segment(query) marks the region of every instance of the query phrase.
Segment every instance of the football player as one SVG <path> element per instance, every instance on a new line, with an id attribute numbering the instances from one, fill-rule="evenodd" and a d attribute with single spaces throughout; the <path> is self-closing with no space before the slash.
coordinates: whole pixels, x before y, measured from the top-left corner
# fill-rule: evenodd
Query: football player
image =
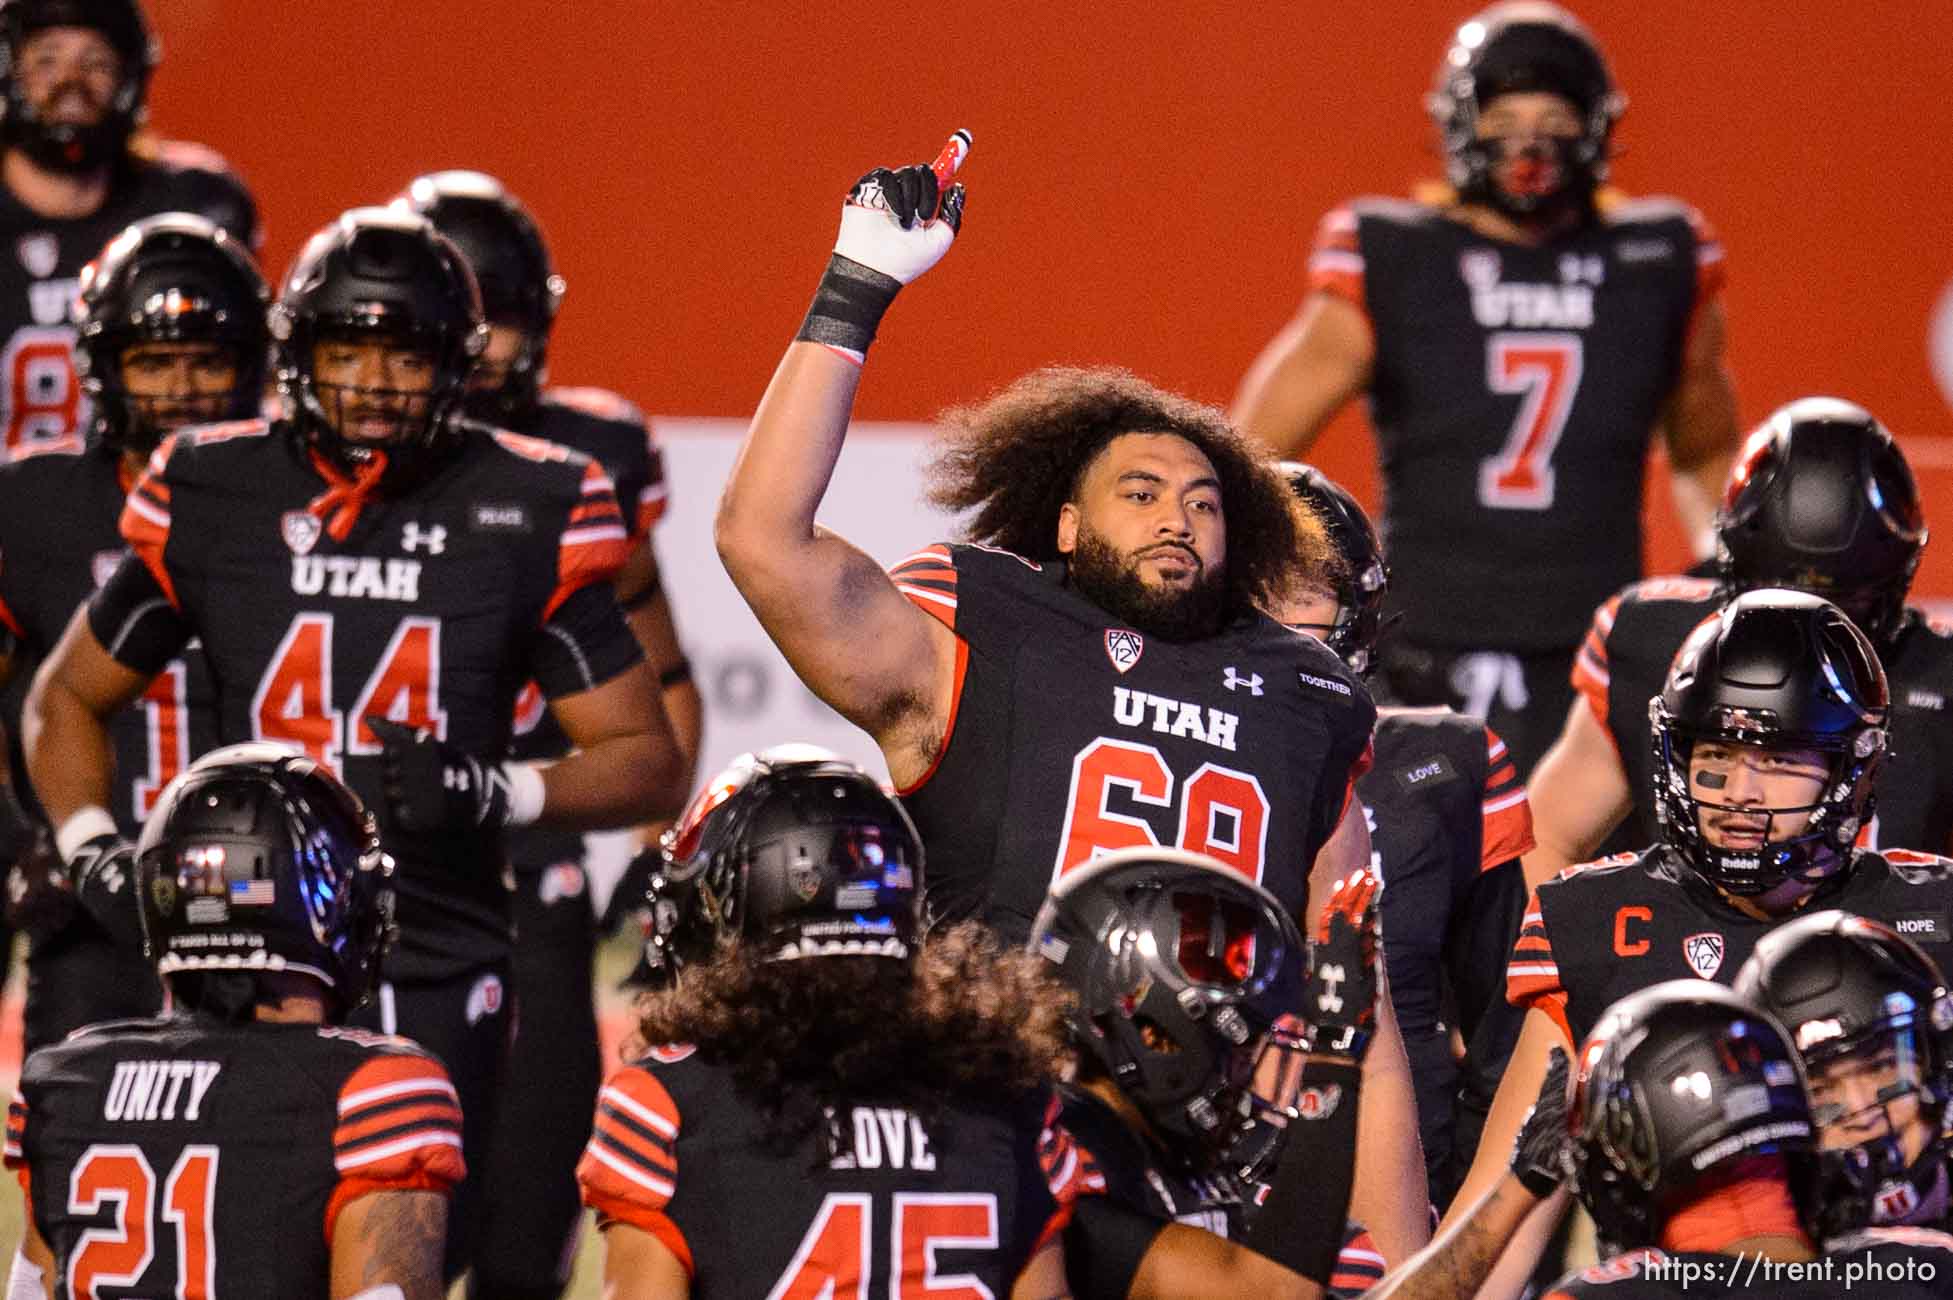
<path id="1" fill-rule="evenodd" d="M 1252 1294 L 1315 1300 L 1317 1284 L 1221 1237 L 1107 1203 L 1096 1161 L 1058 1122 L 1051 1086 L 1067 1056 L 1059 1013 L 1064 1001 L 1040 956 L 1004 953 L 989 930 L 970 921 L 921 931 L 924 849 L 903 809 L 858 768 L 815 746 L 791 745 L 741 757 L 709 783 L 665 841 L 652 879 L 637 1059 L 606 1082 L 578 1177 L 606 1238 L 606 1295 L 625 1300 L 725 1294 L 869 1294 L 956 1274 L 974 1293 L 1061 1296 L 1074 1250 L 1103 1255 L 1091 1294 L 1141 1298 Z M 1292 926 L 1263 892 L 1244 886 L 1187 902 L 1204 924 L 1217 918 L 1201 904 L 1250 897 L 1259 924 L 1241 935 L 1275 939 L 1259 970 L 1270 975 L 1296 952 Z M 1322 1172 L 1284 1159 L 1270 1201 L 1319 1189 Z M 1183 945 L 1213 949 L 1204 971 L 1243 957 L 1212 925 Z M 1189 991 L 1221 1019 L 1243 1001 L 1214 985 Z M 1354 1101 L 1355 1067 L 1331 1067 Z M 1351 986 L 1347 1019 L 1362 1014 Z"/>
<path id="2" fill-rule="evenodd" d="M 973 923 L 920 935 L 921 843 L 903 810 L 852 764 L 805 746 L 742 757 L 704 789 L 670 838 L 662 881 L 668 926 L 653 939 L 668 946 L 678 975 L 640 1004 L 643 1056 L 605 1082 L 578 1178 L 604 1232 L 606 1293 L 625 1297 L 894 1292 L 899 1279 L 956 1275 L 969 1287 L 1005 1296 L 1022 1274 L 1044 1279 L 1039 1296 L 1060 1293 L 1064 1274 L 1050 1251 L 1090 1170 L 1049 1112 L 1063 1042 L 1058 1001 L 1032 957 L 1009 954 Z"/>
<path id="3" fill-rule="evenodd" d="M 1767 585 L 1813 591 L 1843 608 L 1875 644 L 1892 687 L 1891 748 L 1900 757 L 1879 772 L 1877 817 L 1864 830 L 1865 847 L 1892 845 L 1942 852 L 1953 842 L 1953 729 L 1946 726 L 1947 699 L 1953 696 L 1953 634 L 1905 602 L 1928 535 L 1919 492 L 1898 443 L 1868 411 L 1834 398 L 1804 398 L 1779 408 L 1748 439 L 1718 517 L 1718 578 L 1660 577 L 1632 584 L 1600 606 L 1573 670 L 1574 699 L 1559 739 L 1534 774 L 1531 787 L 1539 844 L 1525 863 L 1535 886 L 1569 863 L 1588 860 L 1632 813 L 1633 844 L 1647 844 L 1656 834 L 1648 777 L 1653 755 L 1646 706 L 1675 651 L 1693 628 L 1736 593 Z"/>
<path id="4" fill-rule="evenodd" d="M 1816 1173 L 1814 1126 L 1802 1069 L 1787 1032 L 1773 1017 L 1724 988 L 1693 979 L 1660 983 L 1609 1008 L 1581 1052 L 1569 1150 L 1573 1187 L 1593 1217 L 1604 1247 L 1600 1264 L 1567 1276 L 1546 1293 L 1546 1300 L 1647 1300 L 1768 1294 L 1788 1300 L 1825 1300 L 1861 1287 L 1894 1299 L 1944 1295 L 1953 1259 L 1953 1237 L 1923 1229 L 1876 1230 L 1824 1243 L 1817 1227 L 1823 1199 Z"/>
<path id="5" fill-rule="evenodd" d="M 1488 1117 L 1486 1135 L 1457 1203 L 1468 1204 L 1504 1170 L 1487 1153 L 1504 1150 L 1539 1085 L 1551 1046 L 1581 1042 L 1609 1003 L 1674 976 L 1729 982 L 1763 935 L 1803 908 L 1835 906 L 1876 919 L 1927 918 L 1926 933 L 1943 942 L 1946 915 L 1953 914 L 1953 862 L 1928 855 L 1854 848 L 1855 836 L 1874 810 L 1874 778 L 1885 756 L 1890 709 L 1885 679 L 1871 643 L 1840 610 L 1812 594 L 1766 589 L 1743 594 L 1692 633 L 1676 657 L 1661 694 L 1650 706 L 1660 756 L 1652 783 L 1662 839 L 1651 848 L 1571 869 L 1535 889 L 1507 968 L 1508 998 L 1527 1009 L 1524 1027 Z M 1507 1255 L 1514 1270 L 1531 1265 L 1526 1250 Z"/>
<path id="6" fill-rule="evenodd" d="M 1388 707 L 1379 710 L 1372 767 L 1357 781 L 1356 794 L 1371 825 L 1372 858 L 1390 885 L 1382 900 L 1392 1001 L 1412 1064 L 1422 1145 L 1433 1204 L 1443 1209 L 1471 1161 L 1483 1121 L 1524 1017 L 1504 999 L 1503 962 L 1518 931 L 1527 895 L 1519 858 L 1533 843 L 1525 790 L 1502 740 L 1483 725 L 1450 710 Z M 1340 562 L 1326 586 L 1307 576 L 1269 612 L 1288 627 L 1323 640 L 1361 674 L 1373 662 L 1389 580 L 1381 541 L 1366 513 L 1347 491 L 1312 467 L 1291 463 L 1283 467 L 1297 495 L 1324 521 Z M 1462 1061 L 1453 1050 L 1453 1023 L 1466 1047 Z"/>
<path id="7" fill-rule="evenodd" d="M 1831 909 L 1792 921 L 1762 938 L 1734 985 L 1739 993 L 1773 1013 L 1789 1028 L 1806 1066 L 1825 1179 L 1823 1237 L 1833 1237 L 1868 1226 L 1921 1225 L 1944 1228 L 1953 1222 L 1953 1196 L 1949 1195 L 1948 1101 L 1953 1098 L 1953 995 L 1941 970 L 1920 947 L 1883 924 Z M 1909 917 L 1897 924 L 1916 929 Z"/>
<path id="8" fill-rule="evenodd" d="M 613 600 L 610 582 L 626 551 L 626 530 L 608 476 L 578 452 L 464 421 L 457 410 L 485 332 L 473 278 L 457 251 L 421 217 L 392 208 L 346 212 L 311 238 L 290 270 L 271 316 L 286 416 L 190 429 L 162 443 L 130 495 L 121 526 L 133 552 L 73 620 L 36 680 L 26 716 L 27 763 L 62 854 L 84 889 L 113 879 L 127 848 L 104 809 L 112 769 L 104 728 L 195 635 L 213 674 L 220 739 L 282 742 L 339 771 L 380 814 L 389 849 L 400 862 L 401 942 L 389 956 L 370 1022 L 414 1037 L 446 1062 L 461 1093 L 471 1155 L 481 1149 L 506 1051 L 509 903 L 502 835 L 506 826 L 625 827 L 668 813 L 682 798 L 683 763 L 658 700 L 658 685 Z M 535 679 L 576 750 L 550 766 L 505 761 L 517 692 Z M 465 1267 L 475 1227 L 473 1178 L 459 1190 L 448 1267 Z"/>
<path id="9" fill-rule="evenodd" d="M 846 198 L 836 249 L 801 330 L 777 369 L 719 504 L 715 540 L 731 578 L 794 669 L 816 695 L 874 737 L 935 861 L 929 904 L 940 916 L 983 918 L 1012 940 L 1023 939 L 1054 877 L 1116 848 L 1172 846 L 1217 857 L 1263 885 L 1296 914 L 1368 859 L 1367 831 L 1350 794 L 1375 714 L 1363 685 L 1333 653 L 1269 620 L 1258 608 L 1306 549 L 1327 562 L 1319 525 L 1303 517 L 1275 466 L 1212 411 L 1116 371 L 1041 369 L 979 406 L 951 413 L 933 494 L 938 505 L 971 513 L 970 544 L 927 546 L 889 572 L 814 520 L 844 438 L 867 347 L 895 293 L 945 254 L 961 221 L 963 189 L 951 183 L 970 141 L 959 131 L 934 164 L 870 171 Z M 1395 1260 L 1424 1242 L 1429 1227 L 1408 1070 L 1386 1000 L 1368 1070 L 1354 1214 Z"/>
<path id="10" fill-rule="evenodd" d="M 511 984 L 522 1010 L 484 1178 L 485 1218 L 470 1294 L 511 1298 L 556 1296 L 566 1283 L 582 1218 L 574 1172 L 602 1072 L 591 978 L 597 926 L 579 833 L 526 827 L 509 836 L 509 856 L 515 872 L 514 923 L 522 941 L 511 954 Z M 661 456 L 645 418 L 626 400 L 599 388 L 545 388 L 547 345 L 566 284 L 554 271 L 541 229 L 526 208 L 494 178 L 473 171 L 445 171 L 417 177 L 396 202 L 423 215 L 463 253 L 480 285 L 490 335 L 463 405 L 481 420 L 578 450 L 599 463 L 611 477 L 625 512 L 631 548 L 615 580 L 618 602 L 658 678 L 677 742 L 687 756 L 696 756 L 701 720 L 700 697 L 680 647 L 649 535 L 667 506 Z M 512 756 L 520 761 L 550 760 L 567 752 L 567 739 L 526 688 Z"/>
<path id="11" fill-rule="evenodd" d="M 391 929 L 393 863 L 382 850 L 376 820 L 324 765 L 275 745 L 248 743 L 209 753 L 169 785 L 144 829 L 132 869 L 148 952 L 170 993 L 170 1010 L 159 1018 L 103 1023 L 28 1056 L 7 1121 L 5 1163 L 18 1174 L 30 1209 L 8 1296 L 213 1295 L 437 1300 L 448 1193 L 464 1174 L 455 1090 L 438 1059 L 411 1043 L 341 1027 L 347 1013 L 370 995 Z"/>
<path id="12" fill-rule="evenodd" d="M 1213 860 L 1173 850 L 1139 850 L 1109 854 L 1057 881 L 1034 926 L 1028 949 L 1052 963 L 1063 986 L 1077 1069 L 1061 1088 L 1063 1125 L 1089 1153 L 1105 1182 L 1105 1198 L 1079 1205 L 1065 1243 L 1073 1294 L 1128 1295 L 1159 1223 L 1178 1222 L 1275 1254 L 1337 1295 L 1361 1291 L 1373 1280 L 1360 1245 L 1339 1255 L 1354 1149 L 1359 1065 L 1375 1022 L 1376 880 L 1365 871 L 1337 890 L 1312 953 L 1276 898 Z M 1269 1186 L 1288 1143 L 1304 1145 L 1312 1169 L 1305 1201 L 1274 1205 Z M 1288 1015 L 1299 1004 L 1313 1017 L 1306 1026 Z M 1317 982 L 1296 999 L 1306 969 Z M 1309 1038 L 1324 1039 L 1322 1054 L 1309 1054 Z M 1107 1217 L 1107 1204 L 1130 1213 Z"/>
<path id="13" fill-rule="evenodd" d="M 128 488 L 163 435 L 183 425 L 249 417 L 258 411 L 267 363 L 266 286 L 247 250 L 219 227 L 191 214 L 167 214 L 139 221 L 120 234 L 84 270 L 76 311 L 78 364 L 91 402 L 87 441 L 52 444 L 0 467 L 0 683 L 25 675 L 52 649 L 72 615 L 113 569 L 126 549 L 117 526 Z M 126 914 L 127 898 L 75 892 L 57 855 L 37 852 L 21 861 L 10 884 L 9 913 L 31 936 L 24 1029 L 27 1050 L 55 1042 L 91 1021 L 153 1013 L 160 1003 L 160 988 L 138 945 L 112 943 L 112 931 L 93 914 L 104 907 Z M 152 687 L 110 724 L 117 774 L 109 809 L 121 834 L 133 838 L 164 788 L 196 754 L 212 748 L 209 681 L 200 658 L 193 654 L 168 662 Z"/>
<path id="14" fill-rule="evenodd" d="M 1628 200 L 1602 185 L 1623 103 L 1592 34 L 1558 6 L 1528 0 L 1488 7 L 1458 28 L 1427 100 L 1445 158 L 1448 185 L 1416 202 L 1359 199 L 1322 220 L 1302 309 L 1254 362 L 1235 401 L 1236 424 L 1290 456 L 1302 458 L 1338 409 L 1367 392 L 1386 489 L 1384 518 L 1403 629 L 1383 645 L 1382 673 L 1400 704 L 1447 704 L 1487 720 L 1510 746 L 1523 779 L 1547 748 L 1571 698 L 1565 676 L 1594 604 L 1641 573 L 1643 467 L 1653 429 L 1661 430 L 1684 523 L 1703 546 L 1737 436 L 1734 394 L 1723 360 L 1722 248 L 1694 211 L 1670 199 Z"/>
<path id="15" fill-rule="evenodd" d="M 13 362 L 0 382 L 0 462 L 35 444 L 81 436 L 88 428 L 88 401 L 75 370 L 69 309 L 81 270 L 117 232 L 140 218 L 168 211 L 187 211 L 207 218 L 253 250 L 259 237 L 253 200 L 220 157 L 200 146 L 139 137 L 148 85 L 159 54 L 137 0 L 0 0 L 0 243 L 15 253 L 0 261 L 0 344 Z"/>

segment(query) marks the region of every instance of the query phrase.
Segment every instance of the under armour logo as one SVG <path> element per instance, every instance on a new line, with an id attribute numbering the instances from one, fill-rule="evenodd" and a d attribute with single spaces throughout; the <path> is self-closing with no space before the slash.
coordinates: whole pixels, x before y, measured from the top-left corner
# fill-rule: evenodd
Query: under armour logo
<path id="1" fill-rule="evenodd" d="M 1231 692 L 1241 685 L 1247 687 L 1253 696 L 1261 696 L 1263 692 L 1263 679 L 1259 673 L 1252 673 L 1246 677 L 1239 676 L 1235 668 L 1230 665 L 1225 668 L 1224 686 Z"/>
<path id="2" fill-rule="evenodd" d="M 411 552 L 424 546 L 428 553 L 437 555 L 443 553 L 445 546 L 446 527 L 439 524 L 425 530 L 417 522 L 410 522 L 404 525 L 401 544 L 404 550 Z"/>
<path id="3" fill-rule="evenodd" d="M 1341 1011 L 1345 1003 L 1336 990 L 1347 980 L 1345 971 L 1340 963 L 1323 965 L 1317 969 L 1316 976 L 1324 986 L 1324 990 L 1317 998 L 1318 1008 L 1321 1012 L 1333 1014 Z"/>

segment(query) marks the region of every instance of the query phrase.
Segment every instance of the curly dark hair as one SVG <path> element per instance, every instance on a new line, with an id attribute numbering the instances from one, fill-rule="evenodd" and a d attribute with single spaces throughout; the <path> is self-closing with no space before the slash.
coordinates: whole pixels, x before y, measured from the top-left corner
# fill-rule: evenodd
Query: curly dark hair
<path id="1" fill-rule="evenodd" d="M 979 404 L 952 408 L 939 417 L 946 443 L 929 468 L 931 502 L 952 512 L 977 511 L 968 528 L 970 539 L 1041 561 L 1058 560 L 1057 531 L 1060 508 L 1076 497 L 1085 470 L 1112 440 L 1127 433 L 1173 434 L 1195 445 L 1216 468 L 1227 527 L 1226 608 L 1231 617 L 1279 598 L 1298 572 L 1331 574 L 1334 553 L 1320 520 L 1293 494 L 1268 450 L 1233 428 L 1219 410 L 1165 391 L 1121 368 L 1053 367 L 1032 371 Z"/>
<path id="2" fill-rule="evenodd" d="M 928 1116 L 954 1098 L 989 1105 L 1032 1094 L 1054 1083 L 1070 1056 L 1063 1020 L 1068 995 L 1030 954 L 1006 950 L 987 926 L 968 921 L 936 931 L 919 943 L 912 964 L 876 957 L 830 957 L 768 962 L 749 945 L 727 945 L 710 962 L 688 966 L 674 986 L 641 996 L 636 1045 L 690 1043 L 704 1062 L 729 1068 L 736 1090 L 761 1113 L 770 1145 L 792 1147 L 821 1121 L 822 1108 L 871 1099 Z"/>

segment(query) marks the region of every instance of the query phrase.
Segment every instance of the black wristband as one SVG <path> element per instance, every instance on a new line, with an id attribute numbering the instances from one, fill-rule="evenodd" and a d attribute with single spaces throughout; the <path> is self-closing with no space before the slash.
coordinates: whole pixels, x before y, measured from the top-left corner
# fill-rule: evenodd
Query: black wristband
<path id="1" fill-rule="evenodd" d="M 688 659 L 681 657 L 676 663 L 659 674 L 658 681 L 661 688 L 669 689 L 692 680 L 692 670 Z"/>
<path id="2" fill-rule="evenodd" d="M 899 281 L 837 253 L 833 254 L 796 339 L 865 353 L 883 316 L 902 286 Z"/>
<path id="3" fill-rule="evenodd" d="M 1360 1065 L 1312 1057 L 1304 1064 L 1298 1107 L 1300 1119 L 1292 1124 L 1268 1197 L 1256 1213 L 1245 1244 L 1271 1260 L 1327 1287 L 1341 1253 L 1356 1154 L 1358 1096 L 1361 1074 Z"/>

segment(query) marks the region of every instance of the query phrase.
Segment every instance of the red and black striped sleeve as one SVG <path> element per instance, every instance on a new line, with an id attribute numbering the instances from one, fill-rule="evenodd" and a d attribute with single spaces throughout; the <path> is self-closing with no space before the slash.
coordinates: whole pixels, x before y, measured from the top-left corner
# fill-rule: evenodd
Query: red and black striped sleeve
<path id="1" fill-rule="evenodd" d="M 456 1092 L 443 1066 L 430 1055 L 403 1052 L 375 1056 L 354 1070 L 341 1087 L 337 1100 L 337 1123 L 333 1137 L 334 1166 L 340 1178 L 326 1208 L 325 1237 L 330 1244 L 339 1213 L 354 1200 L 369 1193 L 392 1190 L 450 1190 L 466 1176 L 462 1139 L 462 1116 Z"/>
<path id="2" fill-rule="evenodd" d="M 12 1095 L 8 1110 L 4 1143 L 4 1165 L 15 1172 L 24 1193 L 29 1192 L 29 1171 L 24 1146 L 28 1106 L 24 1096 L 17 1088 Z"/>
<path id="3" fill-rule="evenodd" d="M 1519 777 L 1515 763 L 1502 739 L 1487 727 L 1487 774 L 1482 801 L 1481 871 L 1490 871 L 1531 850 L 1535 844 L 1526 787 Z"/>
<path id="4" fill-rule="evenodd" d="M 640 539 L 648 538 L 653 529 L 662 521 L 668 509 L 669 498 L 662 451 L 649 420 L 644 422 L 646 444 L 646 477 L 635 504 L 635 535 Z"/>
<path id="5" fill-rule="evenodd" d="M 1336 1260 L 1328 1288 L 1337 1294 L 1361 1295 L 1380 1283 L 1387 1269 L 1384 1257 L 1368 1230 L 1355 1223 L 1346 1226 L 1344 1240 Z"/>
<path id="6" fill-rule="evenodd" d="M 172 607 L 181 609 L 166 563 L 165 553 L 172 526 L 171 489 L 168 477 L 168 465 L 179 440 L 174 435 L 164 440 L 152 454 L 147 466 L 127 495 L 119 523 L 120 532 L 147 569 Z"/>
<path id="7" fill-rule="evenodd" d="M 1080 1196 L 1105 1195 L 1106 1184 L 1102 1173 L 1093 1157 L 1059 1121 L 1060 1101 L 1054 1094 L 1046 1111 L 1037 1147 L 1040 1166 L 1055 1207 L 1040 1233 L 1033 1251 L 1040 1250 L 1069 1226 Z"/>
<path id="8" fill-rule="evenodd" d="M 1364 286 L 1365 260 L 1361 250 L 1357 215 L 1350 206 L 1341 206 L 1332 210 L 1320 220 L 1307 266 L 1308 287 L 1313 291 L 1326 293 L 1346 301 L 1367 314 Z"/>
<path id="9" fill-rule="evenodd" d="M 577 503 L 571 509 L 558 542 L 557 584 L 541 615 L 545 622 L 576 592 L 595 583 L 612 581 L 631 553 L 630 539 L 611 479 L 595 461 L 585 464 Z"/>
<path id="10" fill-rule="evenodd" d="M 600 1090 L 592 1132 L 576 1171 L 583 1202 L 596 1212 L 601 1226 L 622 1222 L 652 1235 L 671 1251 L 690 1275 L 695 1271 L 689 1243 L 666 1209 L 675 1193 L 678 1174 L 677 1143 L 681 1122 L 680 1112 L 664 1085 L 647 1069 L 633 1064 L 615 1073 Z"/>
<path id="11" fill-rule="evenodd" d="M 1609 694 L 1611 671 L 1608 646 L 1613 627 L 1619 613 L 1622 598 L 1617 593 L 1596 609 L 1591 625 L 1576 655 L 1570 676 L 1573 687 L 1605 731 L 1609 720 Z"/>
<path id="12" fill-rule="evenodd" d="M 1512 1005 L 1542 1011 L 1556 1022 L 1570 1045 L 1575 1043 L 1567 1013 L 1567 996 L 1545 922 L 1539 894 L 1536 889 L 1528 900 L 1507 966 L 1507 999 Z"/>
<path id="13" fill-rule="evenodd" d="M 934 544 L 903 559 L 890 570 L 891 577 L 902 594 L 953 631 L 956 624 L 957 596 L 957 571 L 953 555 L 946 544 Z"/>

